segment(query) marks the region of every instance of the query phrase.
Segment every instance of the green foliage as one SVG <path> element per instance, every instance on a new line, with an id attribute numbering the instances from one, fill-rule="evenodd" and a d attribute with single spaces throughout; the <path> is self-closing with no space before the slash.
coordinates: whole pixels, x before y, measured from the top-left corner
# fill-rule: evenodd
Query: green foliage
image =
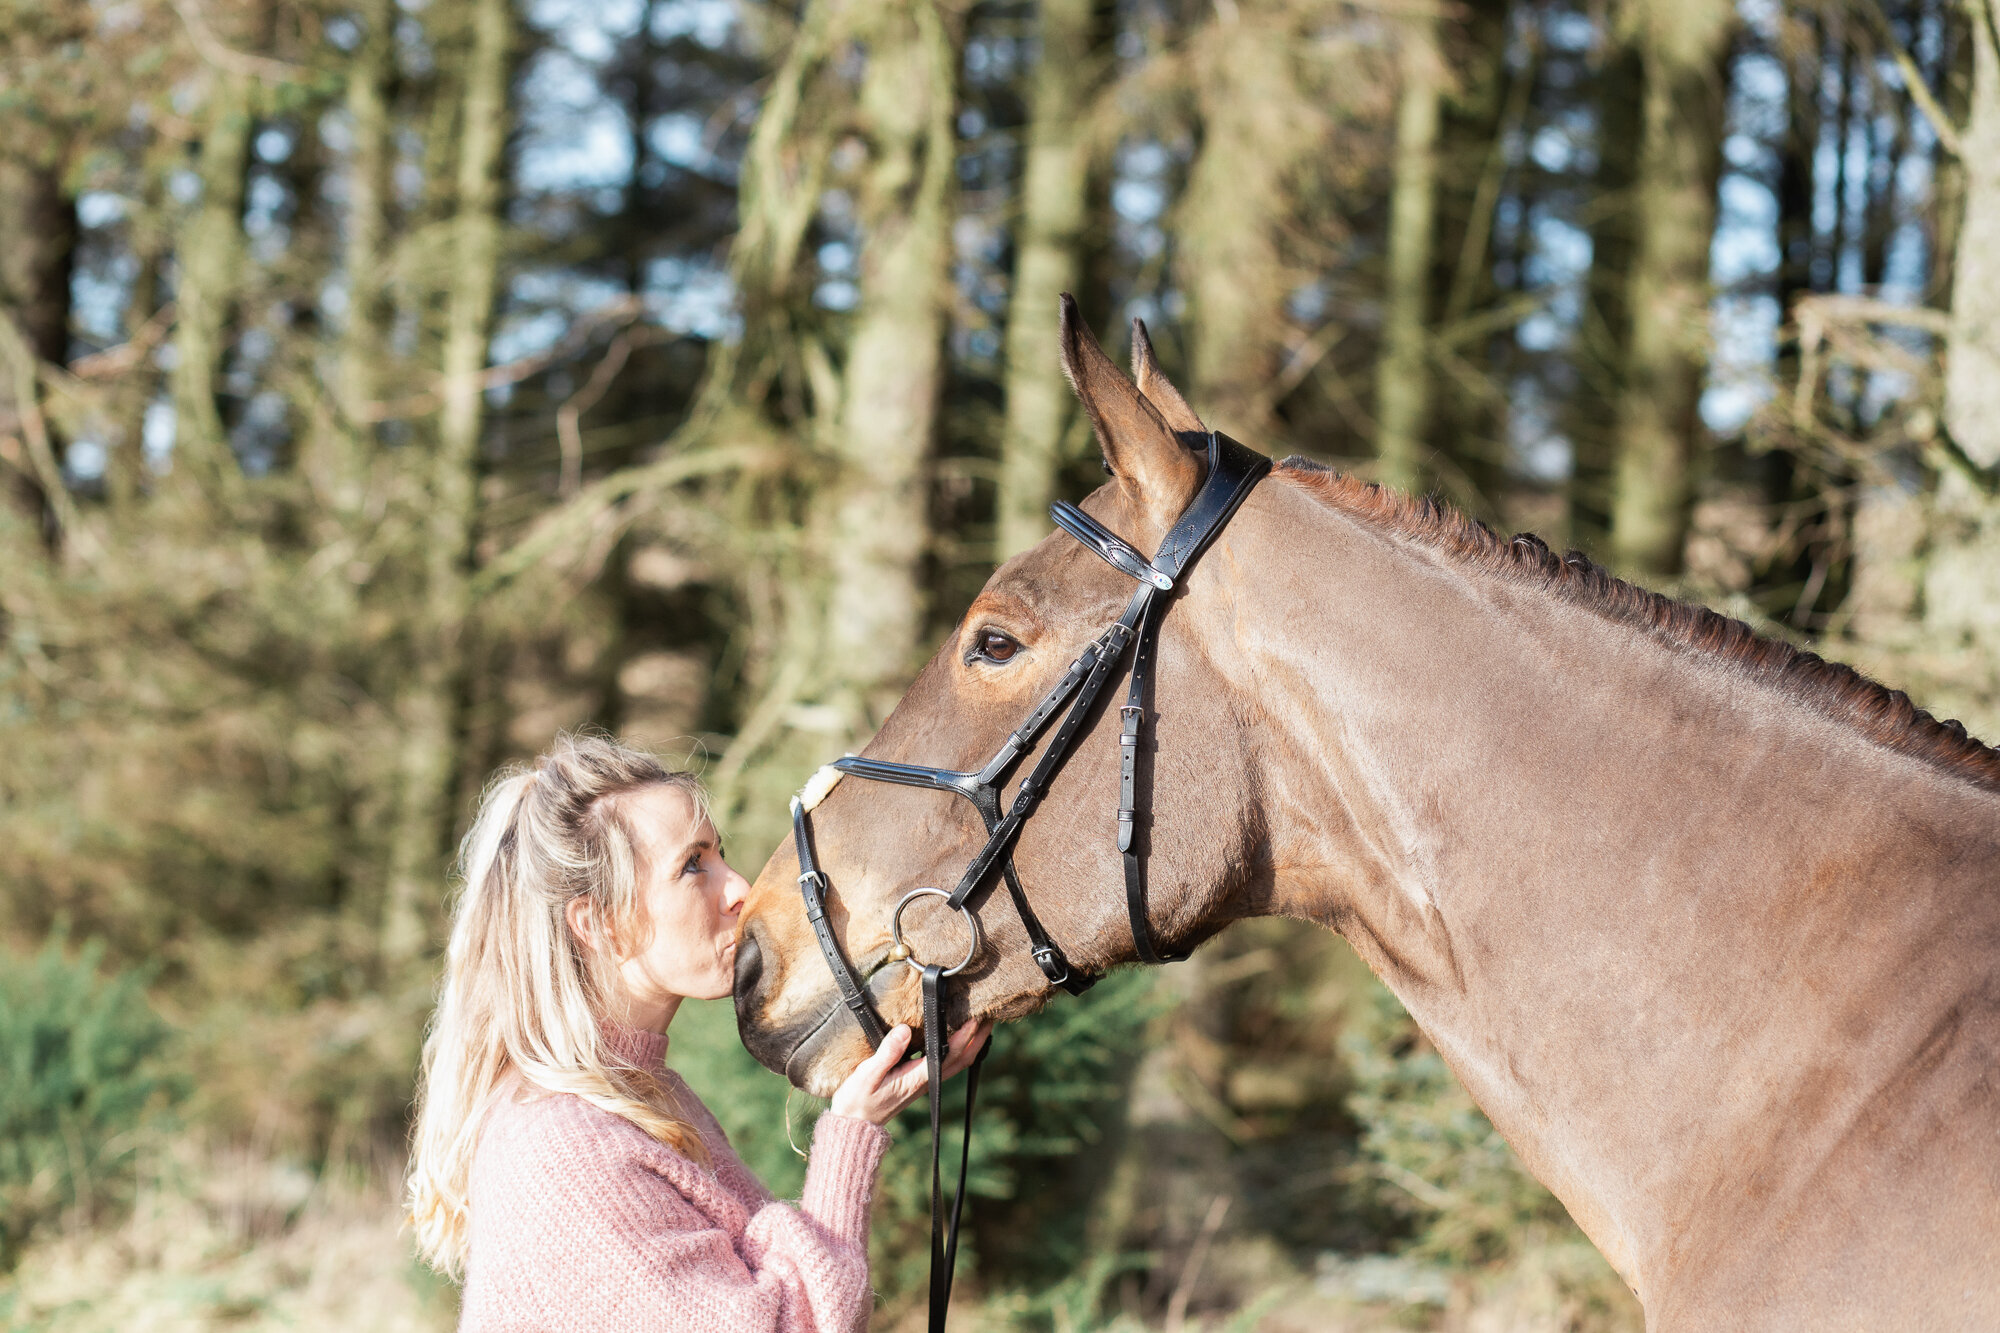
<path id="1" fill-rule="evenodd" d="M 102 946 L 92 943 L 71 959 L 59 933 L 30 961 L 10 963 L 0 977 L 0 1269 L 11 1268 L 30 1233 L 68 1209 L 83 1219 L 126 1198 L 138 1145 L 166 1107 L 184 1095 L 184 1084 L 164 1064 L 171 1033 L 144 1001 L 142 977 L 132 970 L 101 976 Z"/>
<path id="2" fill-rule="evenodd" d="M 755 1175 L 778 1196 L 796 1198 L 803 1188 L 804 1164 L 788 1143 L 785 1120 L 788 1084 L 758 1063 L 740 1043 L 732 1001 L 683 1002 L 672 1024 L 667 1064 L 681 1075 L 721 1122 L 735 1149 Z M 794 1091 L 790 1097 L 793 1135 L 802 1149 L 807 1146 L 820 1103 Z"/>
<path id="3" fill-rule="evenodd" d="M 1360 1143 L 1364 1161 L 1377 1178 L 1393 1187 L 1412 1229 L 1411 1253 L 1457 1266 L 1473 1266 L 1511 1257 L 1525 1238 L 1567 1223 L 1563 1207 L 1526 1171 L 1502 1137 L 1474 1103 L 1392 993 L 1376 985 L 1368 1005 L 1359 1007 L 1341 1041 L 1356 1083 L 1347 1105 L 1363 1126 Z"/>
<path id="4" fill-rule="evenodd" d="M 984 1073 L 975 1126 L 966 1224 L 973 1258 L 968 1267 L 986 1288 L 1036 1290 L 1058 1281 L 1088 1260 L 1090 1210 L 1114 1163 L 1110 1148 L 1124 1111 L 1124 1092 L 1151 1025 L 1165 1007 L 1155 970 L 1136 968 L 1113 973 L 1081 997 L 1058 996 L 1038 1015 L 997 1029 Z M 926 1110 L 921 1104 L 906 1111 L 896 1127 L 898 1146 L 885 1168 L 884 1205 L 878 1208 L 877 1265 L 896 1264 L 912 1287 L 922 1279 L 928 1220 L 928 1127 Z M 961 1114 L 964 1080 L 955 1080 L 945 1102 L 948 1123 Z M 947 1164 L 955 1170 L 956 1135 L 947 1132 Z"/>
<path id="5" fill-rule="evenodd" d="M 1112 1161 L 1105 1147 L 1114 1134 L 1132 1064 L 1144 1047 L 1148 1027 L 1163 1008 L 1154 973 L 1139 968 L 1113 974 L 1079 1000 L 1060 999 L 1038 1016 L 999 1028 L 984 1072 L 969 1171 L 968 1236 L 962 1247 L 961 1272 L 978 1275 L 988 1287 L 1035 1288 L 1055 1282 L 1086 1260 L 1088 1207 Z M 803 1184 L 803 1163 L 787 1140 L 787 1100 L 791 1139 L 805 1149 L 822 1103 L 788 1090 L 783 1080 L 759 1066 L 738 1042 L 733 1011 L 727 1002 L 684 1005 L 674 1024 L 669 1061 L 713 1110 L 746 1163 L 777 1195 L 796 1197 Z M 873 1281 L 890 1300 L 921 1289 L 928 1266 L 929 1144 L 927 1104 L 919 1101 L 892 1125 L 895 1143 L 883 1167 L 875 1215 Z M 954 1079 L 945 1098 L 947 1169 L 955 1174 L 965 1084 Z"/>

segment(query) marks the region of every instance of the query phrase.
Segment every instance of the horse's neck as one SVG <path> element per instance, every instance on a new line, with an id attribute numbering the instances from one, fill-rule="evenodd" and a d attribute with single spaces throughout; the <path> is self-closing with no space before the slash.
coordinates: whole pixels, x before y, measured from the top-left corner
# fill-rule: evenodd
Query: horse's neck
<path id="1" fill-rule="evenodd" d="M 1296 579 L 1235 580 L 1230 645 L 1214 655 L 1268 718 L 1262 783 L 1277 878 L 1262 910 L 1306 917 L 1340 930 L 1403 1000 L 1485 1110 L 1640 1292 L 1678 1261 L 1708 1196 L 1745 1172 L 1786 1170 L 1776 1156 L 1841 1131 L 1868 1081 L 1827 1077 L 1827 1053 L 1879 1045 L 1885 1060 L 1922 1037 L 1922 1000 L 1907 1023 L 1883 1019 L 1881 998 L 1931 984 L 1948 1004 L 1952 978 L 1911 981 L 1906 969 L 1952 926 L 1952 847 L 1994 846 L 1993 798 L 1879 746 L 1733 668 L 1335 511 L 1284 487 L 1218 555 L 1239 569 L 1292 568 Z"/>

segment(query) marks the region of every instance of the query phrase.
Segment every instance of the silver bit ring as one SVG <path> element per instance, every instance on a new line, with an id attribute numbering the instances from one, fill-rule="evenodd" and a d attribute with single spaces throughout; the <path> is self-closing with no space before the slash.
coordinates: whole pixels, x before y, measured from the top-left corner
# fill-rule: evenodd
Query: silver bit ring
<path id="1" fill-rule="evenodd" d="M 921 967 L 903 936 L 901 923 L 904 912 L 911 902 L 921 897 L 936 897 L 945 900 L 949 905 L 951 895 L 942 889 L 931 887 L 921 887 L 908 892 L 899 902 L 892 913 L 891 930 L 893 945 L 890 958 L 895 961 L 902 961 L 913 967 Z M 956 905 L 955 909 L 965 921 L 969 936 L 968 948 L 964 957 L 957 965 L 943 971 L 941 975 L 947 977 L 954 976 L 964 971 L 976 957 L 980 942 L 980 934 L 977 920 L 965 905 Z"/>

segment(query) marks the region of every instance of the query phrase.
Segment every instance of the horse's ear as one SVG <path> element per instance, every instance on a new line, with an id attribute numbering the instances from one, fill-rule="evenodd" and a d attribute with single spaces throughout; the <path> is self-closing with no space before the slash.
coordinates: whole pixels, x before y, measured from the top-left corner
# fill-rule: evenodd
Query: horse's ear
<path id="1" fill-rule="evenodd" d="M 1107 465 L 1129 495 L 1165 529 L 1192 498 L 1200 479 L 1200 464 L 1155 407 L 1104 352 L 1082 320 L 1073 296 L 1062 294 L 1059 345 L 1063 369 L 1087 414 Z"/>
<path id="2" fill-rule="evenodd" d="M 1143 320 L 1135 317 L 1132 321 L 1132 374 L 1140 392 L 1155 408 L 1171 430 L 1177 433 L 1207 435 L 1207 429 L 1177 389 L 1165 376 L 1159 367 L 1155 352 Z"/>

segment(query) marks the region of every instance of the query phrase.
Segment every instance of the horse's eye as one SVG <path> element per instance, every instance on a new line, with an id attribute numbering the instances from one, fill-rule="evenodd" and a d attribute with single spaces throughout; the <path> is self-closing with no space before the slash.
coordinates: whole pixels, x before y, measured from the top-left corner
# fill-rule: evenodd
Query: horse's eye
<path id="1" fill-rule="evenodd" d="M 1021 646 L 1017 640 L 999 630 L 988 629 L 978 632 L 974 656 L 982 660 L 994 663 L 1008 662 L 1019 650 Z"/>

